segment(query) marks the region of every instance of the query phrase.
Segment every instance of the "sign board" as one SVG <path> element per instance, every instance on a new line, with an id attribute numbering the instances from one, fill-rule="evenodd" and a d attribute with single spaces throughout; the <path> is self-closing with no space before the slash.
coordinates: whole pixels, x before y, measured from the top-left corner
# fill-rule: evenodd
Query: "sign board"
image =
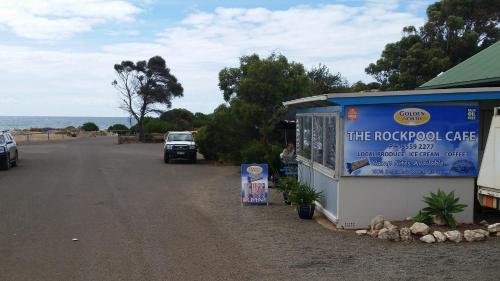
<path id="1" fill-rule="evenodd" d="M 478 172 L 478 140 L 479 106 L 438 106 L 368 105 L 347 107 L 345 114 L 344 139 L 344 176 L 476 176 Z"/>
<path id="2" fill-rule="evenodd" d="M 268 168 L 267 164 L 243 164 L 241 168 L 241 204 L 268 204 Z"/>

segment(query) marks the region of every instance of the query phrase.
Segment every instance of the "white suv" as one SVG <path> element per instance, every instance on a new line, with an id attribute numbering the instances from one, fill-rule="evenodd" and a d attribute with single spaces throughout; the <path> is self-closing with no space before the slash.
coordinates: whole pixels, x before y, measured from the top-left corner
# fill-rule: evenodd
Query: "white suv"
<path id="1" fill-rule="evenodd" d="M 167 163 L 172 159 L 184 159 L 188 160 L 193 163 L 196 163 L 197 157 L 197 147 L 194 141 L 193 134 L 188 131 L 183 131 L 179 132 L 170 132 L 165 136 L 164 153 L 164 162 Z"/>
<path id="2" fill-rule="evenodd" d="M 8 170 L 11 166 L 13 167 L 17 166 L 18 156 L 17 145 L 12 135 L 6 131 L 0 131 L 0 170 Z"/>

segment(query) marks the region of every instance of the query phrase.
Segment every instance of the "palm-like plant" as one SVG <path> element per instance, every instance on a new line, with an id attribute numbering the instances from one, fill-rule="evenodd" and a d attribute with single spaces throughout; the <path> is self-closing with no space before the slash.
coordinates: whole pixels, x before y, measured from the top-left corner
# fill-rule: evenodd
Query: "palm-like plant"
<path id="1" fill-rule="evenodd" d="M 295 190 L 290 194 L 290 201 L 298 205 L 307 204 L 313 204 L 315 200 L 316 201 L 320 200 L 323 196 L 322 192 L 318 192 L 307 184 L 299 183 L 299 184 Z"/>
<path id="2" fill-rule="evenodd" d="M 467 205 L 458 203 L 460 199 L 459 197 L 455 197 L 454 190 L 447 194 L 444 191 L 438 190 L 437 194 L 432 192 L 431 192 L 429 197 L 424 197 L 424 202 L 429 206 L 422 209 L 426 214 L 442 219 L 452 228 L 456 228 L 456 223 L 453 214 L 457 213 L 462 212 Z"/>

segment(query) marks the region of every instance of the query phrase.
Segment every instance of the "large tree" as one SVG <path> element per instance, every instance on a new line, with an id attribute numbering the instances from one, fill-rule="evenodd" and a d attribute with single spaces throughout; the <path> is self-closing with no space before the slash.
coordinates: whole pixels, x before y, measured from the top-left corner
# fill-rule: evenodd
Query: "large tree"
<path id="1" fill-rule="evenodd" d="M 344 92 L 349 91 L 349 85 L 347 80 L 339 73 L 331 73 L 328 67 L 321 64 L 317 67 L 313 68 L 306 73 L 310 81 L 311 95 L 316 95 L 332 93 Z"/>
<path id="2" fill-rule="evenodd" d="M 123 61 L 119 64 L 114 64 L 114 69 L 118 78 L 111 83 L 118 90 L 121 101 L 121 108 L 129 113 L 137 122 L 137 126 L 139 133 L 139 139 L 144 141 L 144 119 L 148 114 L 161 112 L 163 108 L 170 108 L 174 97 L 183 97 L 183 88 L 175 76 L 170 73 L 170 69 L 167 68 L 165 60 L 159 56 L 155 56 L 146 61 L 141 61 L 134 63 L 131 61 Z"/>
<path id="3" fill-rule="evenodd" d="M 500 39 L 500 1 L 496 0 L 443 0 L 430 5 L 427 9 L 427 22 L 418 29 L 412 26 L 404 27 L 402 40 L 387 45 L 383 51 L 380 59 L 366 67 L 366 72 L 371 75 L 380 83 L 383 90 L 413 89 L 482 50 Z"/>
<path id="4" fill-rule="evenodd" d="M 273 126 L 281 111 L 282 102 L 310 95 L 310 86 L 307 74 L 302 64 L 288 61 L 284 55 L 273 54 L 266 58 L 260 58 L 257 54 L 241 57 L 239 68 L 225 68 L 219 72 L 219 86 L 223 93 L 224 100 L 228 102 L 235 100 L 250 104 L 255 105 L 255 116 L 259 116 L 255 120 L 255 126 L 260 129 L 267 130 L 263 127 Z M 265 133 L 262 137 L 266 137 Z"/>

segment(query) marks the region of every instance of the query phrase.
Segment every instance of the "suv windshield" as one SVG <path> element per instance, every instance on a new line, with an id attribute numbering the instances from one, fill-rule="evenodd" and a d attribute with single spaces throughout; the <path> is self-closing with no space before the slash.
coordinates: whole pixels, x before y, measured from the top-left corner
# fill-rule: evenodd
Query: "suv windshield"
<path id="1" fill-rule="evenodd" d="M 0 135 L 0 145 L 3 144 L 5 144 L 5 139 L 4 135 Z"/>
<path id="2" fill-rule="evenodd" d="M 192 135 L 190 134 L 169 134 L 168 137 L 167 141 L 193 141 Z"/>

